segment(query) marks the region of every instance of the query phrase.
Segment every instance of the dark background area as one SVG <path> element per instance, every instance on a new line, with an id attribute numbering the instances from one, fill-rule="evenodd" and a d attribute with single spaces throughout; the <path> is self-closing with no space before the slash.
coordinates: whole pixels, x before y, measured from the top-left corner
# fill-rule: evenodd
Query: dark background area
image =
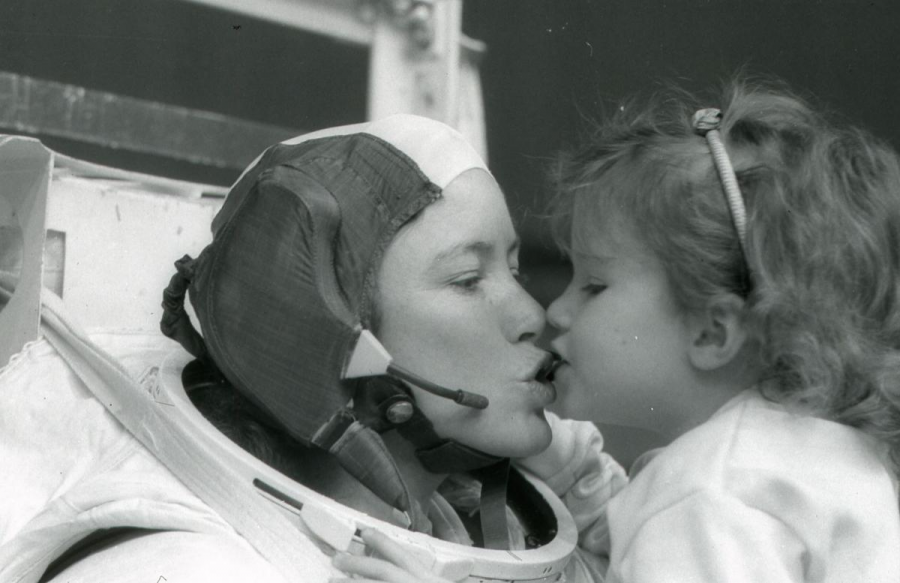
<path id="1" fill-rule="evenodd" d="M 696 92 L 712 86 L 742 67 L 777 76 L 900 146 L 900 75 L 900 2 L 889 0 L 465 0 L 464 32 L 487 43 L 489 49 L 481 62 L 491 166 L 505 190 L 524 237 L 523 266 L 532 272 L 529 288 L 545 304 L 558 290 L 566 271 L 552 247 L 539 216 L 548 190 L 544 171 L 557 150 L 575 143 L 586 116 L 594 116 L 636 92 L 649 92 L 671 81 Z M 97 0 L 58 2 L 51 0 L 4 0 L 0 9 L 0 69 L 97 90 L 215 112 L 303 131 L 362 120 L 366 114 L 367 50 L 318 36 L 200 6 L 175 1 Z M 161 158 L 87 146 L 44 136 L 47 145 L 76 156 L 119 166 L 226 185 L 237 175 L 235 171 L 191 166 Z"/>
<path id="2" fill-rule="evenodd" d="M 481 63 L 491 167 L 507 195 L 524 239 L 522 262 L 530 291 L 545 305 L 564 287 L 568 269 L 550 243 L 540 217 L 548 189 L 544 171 L 557 151 L 576 142 L 587 118 L 638 92 L 648 92 L 672 81 L 692 91 L 706 90 L 742 67 L 754 72 L 774 75 L 900 147 L 900 17 L 900 1 L 887 0 L 465 0 L 464 29 L 468 35 L 486 42 L 489 48 Z M 177 1 L 96 0 L 60 2 L 49 0 L 3 0 L 0 10 L 0 70 L 208 111 L 303 131 L 364 120 L 367 70 L 367 50 L 271 24 Z M 221 184 L 231 183 L 237 172 L 193 166 L 45 137 L 48 146 L 78 157 L 129 168 Z M 623 437 L 618 444 L 625 459 L 643 446 Z"/>
<path id="3" fill-rule="evenodd" d="M 900 2 L 849 0 L 564 0 L 560 1 L 468 0 L 464 24 L 469 35 L 486 40 L 489 50 L 482 64 L 491 165 L 508 196 L 528 246 L 524 258 L 534 272 L 551 273 L 557 261 L 538 215 L 547 192 L 544 170 L 555 152 L 576 142 L 585 117 L 595 116 L 631 95 L 653 91 L 670 82 L 695 92 L 715 86 L 741 68 L 753 73 L 779 76 L 797 91 L 810 96 L 900 147 Z M 558 277 L 532 277 L 532 291 L 544 302 L 558 294 Z"/>

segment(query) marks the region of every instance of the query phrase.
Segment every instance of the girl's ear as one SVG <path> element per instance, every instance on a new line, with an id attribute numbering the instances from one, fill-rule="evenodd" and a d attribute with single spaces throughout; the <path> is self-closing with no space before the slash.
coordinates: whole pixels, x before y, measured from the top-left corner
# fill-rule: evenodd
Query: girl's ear
<path id="1" fill-rule="evenodd" d="M 748 332 L 744 316 L 744 300 L 735 294 L 723 294 L 710 301 L 706 309 L 697 316 L 692 326 L 693 339 L 688 354 L 691 364 L 701 370 L 711 371 L 729 364 L 742 349 L 748 338 Z"/>

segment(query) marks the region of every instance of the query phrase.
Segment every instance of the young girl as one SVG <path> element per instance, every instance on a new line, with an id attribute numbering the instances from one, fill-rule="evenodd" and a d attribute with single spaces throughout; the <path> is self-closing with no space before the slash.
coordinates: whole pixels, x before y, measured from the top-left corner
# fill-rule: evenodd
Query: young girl
<path id="1" fill-rule="evenodd" d="M 563 164 L 555 213 L 573 263 L 575 276 L 564 294 L 549 307 L 548 318 L 561 332 L 552 345 L 569 363 L 558 372 L 566 415 L 656 430 L 668 445 L 637 460 L 627 487 L 609 503 L 608 517 L 613 551 L 607 581 L 875 582 L 900 580 L 900 518 L 897 471 L 900 460 L 900 164 L 894 150 L 859 129 L 838 127 L 785 91 L 738 81 L 727 90 L 717 111 L 670 100 L 637 113 L 629 109 L 597 130 L 591 142 Z"/>
<path id="2" fill-rule="evenodd" d="M 606 582 L 789 582 L 862 583 L 900 581 L 900 516 L 897 473 L 900 466 L 900 162 L 890 147 L 857 129 L 837 126 L 784 90 L 737 81 L 721 97 L 719 110 L 700 109 L 681 96 L 635 112 L 629 107 L 597 129 L 590 141 L 562 164 L 555 216 L 574 266 L 573 281 L 547 314 L 560 333 L 552 345 L 568 361 L 556 375 L 564 415 L 649 429 L 661 434 L 667 445 L 640 458 L 631 469 L 629 484 L 608 503 L 608 517 L 612 551 Z M 571 441 L 566 424 L 556 423 L 551 449 L 523 464 L 543 475 L 563 474 L 559 444 Z M 421 568 L 395 558 L 395 562 L 426 580 Z M 403 582 L 395 571 L 368 575 Z"/>

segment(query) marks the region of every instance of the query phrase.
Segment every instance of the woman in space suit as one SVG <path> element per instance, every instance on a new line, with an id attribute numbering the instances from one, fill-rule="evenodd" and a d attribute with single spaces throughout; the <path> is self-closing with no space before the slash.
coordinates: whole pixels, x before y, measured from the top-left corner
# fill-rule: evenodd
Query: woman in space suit
<path id="1" fill-rule="evenodd" d="M 197 259 L 183 258 L 164 296 L 163 332 L 180 343 L 183 349 L 165 339 L 84 334 L 66 320 L 64 308 L 51 297 L 44 303 L 45 340 L 29 346 L 2 374 L 3 385 L 52 387 L 54 411 L 67 410 L 65 418 L 33 404 L 28 418 L 56 421 L 62 447 L 37 446 L 12 459 L 40 486 L 26 496 L 28 504 L 9 517 L 0 548 L 0 576 L 5 581 L 117 580 L 320 581 L 336 575 L 327 556 L 335 551 L 365 552 L 359 529 L 379 529 L 449 578 L 516 580 L 596 579 L 604 566 L 593 558 L 569 559 L 577 539 L 603 546 L 603 517 L 573 520 L 545 483 L 509 469 L 508 459 L 537 455 L 550 445 L 552 433 L 544 408 L 555 400 L 551 355 L 534 345 L 544 326 L 543 311 L 518 283 L 518 240 L 500 189 L 478 155 L 452 128 L 416 116 L 396 116 L 379 121 L 317 132 L 269 148 L 238 180 L 213 224 L 214 240 Z M 555 449 L 563 479 L 553 485 L 559 495 L 588 483 L 603 497 L 621 480 L 621 472 L 601 453 L 602 439 L 585 423 L 577 441 Z M 196 331 L 184 307 L 187 295 L 203 334 Z M 66 443 L 63 425 L 89 436 Z M 51 480 L 34 468 L 52 469 L 64 478 Z"/>

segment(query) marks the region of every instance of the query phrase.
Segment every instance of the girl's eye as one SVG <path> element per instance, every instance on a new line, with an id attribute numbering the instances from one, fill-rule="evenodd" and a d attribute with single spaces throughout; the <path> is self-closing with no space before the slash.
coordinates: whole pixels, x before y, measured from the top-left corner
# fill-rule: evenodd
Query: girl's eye
<path id="1" fill-rule="evenodd" d="M 581 288 L 583 292 L 590 296 L 594 296 L 598 295 L 607 289 L 607 285 L 590 283 L 585 285 Z"/>

